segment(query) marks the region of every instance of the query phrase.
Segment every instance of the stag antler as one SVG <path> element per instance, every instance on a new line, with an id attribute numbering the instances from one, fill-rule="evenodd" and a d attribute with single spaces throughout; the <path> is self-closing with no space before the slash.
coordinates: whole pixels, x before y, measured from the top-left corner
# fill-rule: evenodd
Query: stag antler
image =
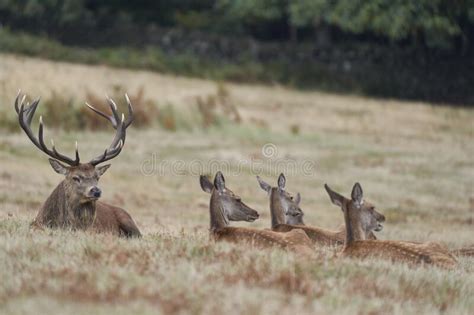
<path id="1" fill-rule="evenodd" d="M 38 138 L 36 138 L 31 128 L 31 122 L 32 120 L 40 100 L 40 98 L 34 100 L 31 106 L 27 101 L 26 105 L 25 102 L 26 95 L 22 96 L 20 101 L 21 89 L 16 96 L 15 103 L 15 109 L 18 115 L 19 119 L 19 123 L 21 127 L 32 142 L 37 147 L 43 152 L 49 156 L 55 159 L 63 162 L 71 166 L 77 166 L 80 160 L 78 150 L 77 140 L 76 142 L 75 151 L 75 158 L 74 160 L 58 152 L 55 147 L 53 140 L 51 140 L 52 146 L 52 150 L 47 147 L 44 142 L 43 137 L 43 121 L 41 115 L 39 119 L 39 123 Z"/>
<path id="2" fill-rule="evenodd" d="M 126 134 L 126 130 L 131 123 L 132 123 L 134 119 L 133 110 L 130 99 L 126 93 L 125 96 L 127 102 L 129 115 L 126 121 L 123 112 L 121 118 L 117 111 L 117 106 L 113 100 L 108 97 L 106 98 L 112 113 L 110 116 L 100 111 L 92 106 L 86 102 L 87 106 L 96 113 L 101 116 L 108 120 L 112 125 L 116 132 L 115 136 L 110 146 L 106 149 L 104 153 L 91 160 L 89 163 L 95 166 L 96 165 L 106 161 L 112 159 L 118 155 L 121 151 L 125 142 Z"/>

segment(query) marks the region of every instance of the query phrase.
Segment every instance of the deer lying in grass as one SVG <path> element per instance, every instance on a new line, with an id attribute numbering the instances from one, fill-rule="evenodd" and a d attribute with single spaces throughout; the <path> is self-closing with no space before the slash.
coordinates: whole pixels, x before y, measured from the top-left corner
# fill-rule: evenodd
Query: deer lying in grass
<path id="1" fill-rule="evenodd" d="M 46 146 L 43 139 L 43 121 L 41 116 L 39 120 L 39 126 L 38 137 L 35 136 L 31 129 L 31 122 L 39 103 L 39 98 L 31 104 L 24 104 L 25 96 L 20 99 L 19 92 L 15 101 L 15 109 L 19 118 L 19 124 L 34 145 L 50 157 L 49 161 L 53 169 L 58 173 L 66 177 L 54 190 L 43 205 L 32 224 L 37 227 L 65 228 L 86 230 L 90 228 L 98 232 L 108 232 L 122 236 L 133 237 L 141 236 L 140 231 L 129 214 L 123 209 L 98 201 L 101 195 L 101 190 L 98 186 L 99 179 L 111 165 L 96 166 L 99 164 L 112 159 L 119 155 L 125 142 L 127 127 L 133 122 L 133 111 L 130 101 L 126 95 L 129 113 L 129 117 L 126 121 L 123 114 L 119 116 L 116 105 L 111 99 L 107 99 L 112 113 L 110 117 L 86 103 L 90 109 L 108 120 L 116 131 L 115 136 L 107 150 L 87 163 L 80 163 L 78 148 L 76 141 L 75 159 L 70 158 L 58 152 L 55 147 L 53 140 L 51 150 Z"/>
<path id="2" fill-rule="evenodd" d="M 466 247 L 457 249 L 451 251 L 452 254 L 459 256 L 463 256 L 474 257 L 474 246 L 471 245 L 470 247 Z"/>
<path id="3" fill-rule="evenodd" d="M 271 226 L 273 231 L 282 232 L 287 232 L 296 229 L 302 229 L 314 243 L 321 245 L 343 245 L 346 234 L 344 225 L 338 231 L 333 231 L 311 226 L 305 226 L 303 219 L 304 214 L 299 205 L 301 200 L 299 192 L 295 198 L 285 190 L 286 179 L 283 173 L 278 177 L 278 187 L 273 187 L 264 181 L 257 175 L 257 179 L 262 189 L 268 193 L 270 200 Z M 371 215 L 373 224 L 367 226 L 367 230 L 363 231 L 368 239 L 377 239 L 372 231 L 381 231 L 383 227 L 382 223 L 386 219 L 383 215 L 375 211 Z"/>
<path id="4" fill-rule="evenodd" d="M 341 208 L 344 214 L 346 229 L 346 235 L 344 247 L 341 253 L 342 256 L 361 258 L 375 257 L 379 258 L 388 259 L 395 262 L 404 262 L 413 265 L 427 264 L 449 269 L 457 266 L 457 261 L 444 247 L 436 243 L 418 243 L 399 241 L 371 240 L 367 240 L 364 232 L 371 223 L 371 213 L 376 210 L 373 205 L 363 200 L 363 192 L 359 183 L 355 183 L 352 191 L 350 200 L 335 192 L 326 184 L 325 188 L 329 195 L 332 202 Z"/>
<path id="5" fill-rule="evenodd" d="M 212 237 L 217 241 L 223 240 L 236 243 L 248 243 L 260 247 L 273 247 L 275 246 L 306 254 L 312 254 L 311 243 L 306 234 L 301 230 L 294 230 L 285 234 L 269 231 L 239 227 L 229 227 L 229 221 L 242 221 L 253 222 L 259 217 L 258 212 L 250 208 L 242 202 L 241 198 L 237 196 L 229 189 L 225 185 L 225 181 L 221 172 L 217 172 L 215 176 L 214 183 L 211 183 L 207 177 L 200 175 L 200 183 L 202 190 L 211 194 L 210 205 L 210 232 Z"/>

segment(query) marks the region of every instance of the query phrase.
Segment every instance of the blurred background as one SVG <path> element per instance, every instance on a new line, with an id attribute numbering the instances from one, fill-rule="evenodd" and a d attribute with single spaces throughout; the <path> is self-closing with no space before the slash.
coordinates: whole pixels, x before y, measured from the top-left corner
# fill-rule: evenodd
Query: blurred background
<path id="1" fill-rule="evenodd" d="M 179 0 L 131 1 L 53 0 L 0 0 L 0 309 L 5 314 L 156 314 L 158 309 L 167 314 L 473 314 L 474 304 L 474 259 L 463 258 L 456 273 L 428 268 L 420 270 L 380 261 L 356 262 L 335 259 L 336 249 L 318 250 L 318 258 L 305 261 L 283 252 L 249 250 L 244 246 L 212 243 L 209 239 L 209 195 L 199 187 L 199 175 L 224 171 L 227 186 L 261 214 L 254 223 L 231 222 L 231 226 L 270 228 L 269 199 L 257 182 L 255 174 L 274 186 L 281 171 L 286 174 L 286 191 L 300 194 L 306 224 L 333 230 L 344 223 L 342 212 L 330 202 L 323 183 L 348 197 L 355 182 L 361 182 L 365 196 L 386 217 L 385 228 L 376 235 L 380 239 L 441 242 L 452 248 L 473 245 L 474 221 L 474 0 Z M 101 153 L 109 145 L 114 132 L 107 122 L 84 106 L 85 101 L 102 110 L 108 110 L 104 95 L 112 97 L 126 114 L 124 92 L 131 97 L 136 119 L 127 132 L 126 146 L 100 181 L 103 201 L 128 210 L 145 237 L 131 241 L 79 231 L 31 230 L 29 225 L 48 196 L 63 178 L 52 170 L 45 155 L 35 148 L 20 128 L 13 104 L 19 87 L 29 100 L 42 97 L 32 128 L 36 131 L 39 116 L 43 114 L 46 144 L 52 137 L 61 153 L 72 155 L 76 139 L 84 162 Z M 305 173 L 304 164 L 313 166 Z"/>
<path id="2" fill-rule="evenodd" d="M 332 1 L 314 0 L 186 0 L 178 1 L 0 0 L 0 131 L 6 135 L 1 141 L 0 202 L 4 211 L 33 215 L 58 180 L 41 155 L 19 132 L 18 119 L 12 105 L 19 87 L 31 98 L 42 97 L 37 116 L 44 115 L 47 137 L 55 138 L 61 149 L 72 150 L 76 138 L 86 156 L 94 156 L 106 147 L 111 128 L 83 105 L 85 101 L 107 112 L 106 93 L 124 107 L 124 93 L 129 93 L 136 117 L 127 142 L 128 148 L 114 164 L 120 171 L 103 180 L 112 192 L 104 198 L 117 205 L 139 210 L 137 215 L 159 221 L 146 227 L 153 231 L 162 227 L 208 225 L 207 196 L 198 188 L 197 174 L 213 175 L 218 169 L 209 167 L 209 161 L 227 162 L 229 174 L 238 168 L 239 180 L 234 189 L 267 210 L 266 199 L 254 194 L 256 172 L 271 178 L 286 170 L 295 190 L 301 192 L 305 203 L 330 208 L 322 184 L 328 181 L 346 189 L 361 180 L 375 199 L 383 202 L 388 221 L 412 222 L 410 216 L 423 217 L 423 224 L 431 227 L 444 224 L 426 214 L 450 204 L 454 211 L 439 213 L 443 217 L 451 216 L 469 231 L 472 227 L 474 208 L 473 122 L 474 84 L 474 1 L 428 0 L 409 1 L 403 0 Z M 319 216 L 318 221 L 327 227 L 342 220 L 339 213 L 308 211 L 308 222 Z M 309 160 L 316 167 L 311 174 L 288 174 L 288 160 L 299 164 Z M 158 157 L 151 176 L 144 176 L 141 166 Z M 182 161 L 188 167 L 176 172 L 165 161 Z M 270 158 L 262 152 L 268 143 L 278 154 Z M 25 163 L 35 166 L 35 184 L 29 171 L 22 168 Z M 32 190 L 28 197 L 18 197 L 17 187 Z M 193 172 L 189 167 L 196 160 L 207 167 Z M 265 211 L 257 225 L 267 226 Z M 257 172 L 252 167 L 260 162 L 266 165 Z M 188 212 L 198 204 L 203 210 L 198 212 Z M 114 175 L 129 181 L 113 180 Z M 175 213 L 164 212 L 163 205 Z M 174 172 L 158 173 L 163 168 Z"/>
<path id="3" fill-rule="evenodd" d="M 466 105 L 474 104 L 474 0 L 371 0 L 363 1 L 341 0 L 234 0 L 128 1 L 120 0 L 104 1 L 82 0 L 0 0 L 0 51 L 65 61 L 133 68 L 197 77 L 238 82 L 256 82 L 287 85 L 292 87 L 369 95 L 374 96 Z"/>

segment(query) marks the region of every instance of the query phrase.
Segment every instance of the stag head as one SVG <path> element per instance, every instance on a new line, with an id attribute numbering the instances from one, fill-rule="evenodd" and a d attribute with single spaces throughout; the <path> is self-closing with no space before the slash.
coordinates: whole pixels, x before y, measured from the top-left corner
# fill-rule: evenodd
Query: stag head
<path id="1" fill-rule="evenodd" d="M 109 147 L 102 153 L 86 163 L 81 163 L 77 141 L 75 148 L 75 155 L 74 159 L 60 153 L 56 148 L 53 140 L 51 140 L 51 150 L 45 143 L 43 138 L 44 130 L 43 118 L 40 115 L 39 122 L 39 127 L 37 138 L 31 129 L 31 122 L 39 103 L 39 98 L 34 101 L 30 104 L 25 102 L 26 95 L 22 95 L 20 91 L 15 100 L 15 109 L 18 115 L 20 125 L 28 137 L 35 146 L 50 157 L 49 161 L 52 167 L 57 173 L 65 176 L 65 184 L 70 194 L 72 194 L 78 202 L 83 203 L 98 200 L 101 196 L 101 190 L 98 186 L 99 179 L 111 165 L 109 164 L 97 166 L 104 162 L 112 159 L 119 155 L 124 145 L 126 136 L 126 130 L 134 119 L 132 106 L 129 97 L 125 95 L 128 106 L 129 117 L 126 120 L 123 112 L 120 116 L 117 110 L 117 106 L 113 100 L 107 97 L 107 102 L 111 110 L 111 116 L 104 113 L 87 103 L 86 104 L 90 109 L 110 122 L 115 131 L 115 135 Z"/>

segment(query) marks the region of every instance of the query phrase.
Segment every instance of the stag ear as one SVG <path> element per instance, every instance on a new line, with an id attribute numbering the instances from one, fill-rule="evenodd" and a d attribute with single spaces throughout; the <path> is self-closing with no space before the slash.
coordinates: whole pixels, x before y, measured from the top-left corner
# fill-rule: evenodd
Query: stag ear
<path id="1" fill-rule="evenodd" d="M 260 186 L 264 191 L 269 192 L 270 192 L 271 188 L 271 186 L 260 178 L 259 176 L 256 176 Z"/>
<path id="2" fill-rule="evenodd" d="M 203 191 L 208 193 L 212 193 L 211 192 L 213 188 L 213 185 L 207 176 L 201 175 L 200 176 L 200 185 Z"/>
<path id="3" fill-rule="evenodd" d="M 215 176 L 214 183 L 214 187 L 220 192 L 222 192 L 225 188 L 225 180 L 223 174 L 219 171 L 218 171 Z"/>
<path id="4" fill-rule="evenodd" d="M 298 205 L 300 204 L 301 200 L 301 196 L 299 192 L 298 192 L 294 200 L 294 202 Z"/>
<path id="5" fill-rule="evenodd" d="M 96 173 L 100 176 L 98 177 L 102 176 L 111 165 L 112 164 L 107 164 L 96 168 Z"/>
<path id="6" fill-rule="evenodd" d="M 58 174 L 67 175 L 69 171 L 69 168 L 66 166 L 62 164 L 58 161 L 50 158 L 49 160 L 50 164 L 52 167 Z"/>
<path id="7" fill-rule="evenodd" d="M 331 199 L 332 203 L 338 206 L 342 207 L 343 203 L 344 197 L 331 189 L 326 183 L 324 186 L 329 195 L 330 199 Z"/>
<path id="8" fill-rule="evenodd" d="M 282 172 L 279 176 L 278 181 L 278 186 L 280 189 L 284 189 L 286 183 L 286 179 L 283 173 Z"/>
<path id="9" fill-rule="evenodd" d="M 352 200 L 359 208 L 362 203 L 363 199 L 363 192 L 360 184 L 355 182 L 351 195 Z"/>

